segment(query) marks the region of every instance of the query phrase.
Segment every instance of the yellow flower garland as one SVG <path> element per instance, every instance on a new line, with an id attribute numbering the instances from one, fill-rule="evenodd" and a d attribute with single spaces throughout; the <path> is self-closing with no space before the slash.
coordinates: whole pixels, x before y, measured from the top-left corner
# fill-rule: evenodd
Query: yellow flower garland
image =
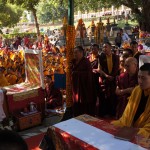
<path id="1" fill-rule="evenodd" d="M 67 61 L 66 76 L 66 105 L 67 107 L 71 107 L 73 103 L 72 96 L 72 92 L 71 77 L 71 62 L 73 58 L 73 50 L 75 46 L 75 27 L 70 25 L 67 26 L 66 42 L 66 48 L 67 56 L 66 54 Z"/>

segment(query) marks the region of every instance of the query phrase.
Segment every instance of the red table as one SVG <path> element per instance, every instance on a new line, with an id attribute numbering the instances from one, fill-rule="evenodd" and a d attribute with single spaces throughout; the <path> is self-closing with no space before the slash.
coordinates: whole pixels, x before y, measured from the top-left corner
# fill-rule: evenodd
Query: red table
<path id="1" fill-rule="evenodd" d="M 23 111 L 24 108 L 27 107 L 29 108 L 29 104 L 30 102 L 34 102 L 37 106 L 37 109 L 44 114 L 45 101 L 44 98 L 44 90 L 40 87 L 41 88 L 33 89 L 29 90 L 29 91 L 24 93 L 22 92 L 18 93 L 18 94 L 16 97 L 15 94 L 9 94 L 7 93 L 5 100 L 5 111 L 6 111 L 8 115 L 6 116 L 11 115 L 15 114 L 14 113 Z M 7 108 L 6 106 L 7 104 Z"/>
<path id="2" fill-rule="evenodd" d="M 47 137 L 52 141 L 55 148 L 56 146 L 56 150 L 96 150 L 98 149 L 91 145 L 77 138 L 62 130 L 56 127 L 52 126 L 50 126 L 47 131 L 46 136 Z M 119 128 L 114 126 L 108 122 L 105 121 L 88 115 L 82 115 L 75 118 L 75 119 L 79 120 L 97 128 L 107 132 L 107 133 L 114 134 L 118 131 Z M 43 150 L 47 150 L 45 149 L 42 147 Z M 132 141 L 133 143 L 135 142 L 133 141 Z"/>

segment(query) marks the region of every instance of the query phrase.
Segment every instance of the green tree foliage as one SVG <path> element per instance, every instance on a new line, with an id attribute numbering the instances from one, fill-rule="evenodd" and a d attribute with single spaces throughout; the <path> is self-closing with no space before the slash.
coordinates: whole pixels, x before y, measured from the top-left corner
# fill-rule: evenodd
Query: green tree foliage
<path id="1" fill-rule="evenodd" d="M 96 11 L 94 12 L 99 11 L 104 7 L 105 8 L 109 8 L 110 7 L 110 3 L 106 3 L 105 0 L 103 0 L 103 3 L 102 0 L 81 0 L 83 1 L 79 0 L 75 0 L 74 4 L 75 2 L 75 11 L 81 10 L 79 11 L 83 12 L 88 11 L 86 12 L 91 11 Z"/>
<path id="2" fill-rule="evenodd" d="M 22 17 L 20 21 L 20 23 L 24 23 L 28 22 L 27 15 L 27 13 L 23 12 Z"/>
<path id="3" fill-rule="evenodd" d="M 19 6 L 20 6 L 25 9 L 32 12 L 34 17 L 36 27 L 37 31 L 37 34 L 40 35 L 39 26 L 36 13 L 37 12 L 36 7 L 38 4 L 40 0 L 7 0 L 7 2 L 18 5 Z"/>
<path id="4" fill-rule="evenodd" d="M 147 31 L 150 32 L 150 0 L 74 0 L 75 11 L 81 10 L 80 11 L 82 12 L 94 10 L 95 11 L 99 10 L 104 7 L 104 8 L 108 8 L 113 5 L 113 6 L 117 7 L 116 8 L 121 6 L 122 5 L 129 7 L 134 15 L 135 15 L 136 19 L 138 22 L 140 26 L 141 30 Z M 67 3 L 68 0 L 59 0 L 61 4 L 66 3 Z"/>
<path id="5" fill-rule="evenodd" d="M 1 9 L 0 16 L 0 26 L 3 27 L 11 27 L 17 24 L 19 21 L 22 14 L 22 9 L 21 9 L 15 5 L 7 4 L 1 0 L 0 3 L 0 11 Z"/>
<path id="6" fill-rule="evenodd" d="M 136 18 L 139 23 L 141 30 L 150 32 L 150 17 L 149 19 L 150 13 L 150 0 L 104 0 L 107 1 L 109 3 L 117 6 L 124 5 L 130 8 L 131 8 L 132 13 L 134 14 Z"/>
<path id="7" fill-rule="evenodd" d="M 39 19 L 40 22 L 43 23 L 48 23 L 52 21 L 61 19 L 65 16 L 67 15 L 67 5 L 66 7 L 64 3 L 62 4 L 60 4 L 60 2 L 56 0 L 57 1 L 50 0 L 48 1 L 44 1 L 40 2 L 37 8 L 37 15 Z"/>

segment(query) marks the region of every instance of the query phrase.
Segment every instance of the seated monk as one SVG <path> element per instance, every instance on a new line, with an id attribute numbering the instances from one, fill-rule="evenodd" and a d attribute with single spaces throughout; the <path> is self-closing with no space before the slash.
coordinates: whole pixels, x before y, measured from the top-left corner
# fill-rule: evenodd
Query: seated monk
<path id="1" fill-rule="evenodd" d="M 119 74 L 118 72 L 119 76 L 120 74 L 125 72 L 125 60 L 129 57 L 133 57 L 131 56 L 127 53 L 124 53 L 120 58 L 119 70 Z"/>
<path id="2" fill-rule="evenodd" d="M 119 76 L 118 75 L 117 81 L 117 85 L 116 92 L 118 104 L 117 103 L 116 118 L 118 118 L 119 119 L 122 115 L 125 109 L 128 102 L 128 98 L 136 85 L 138 84 L 138 74 L 137 76 L 138 72 L 138 63 L 136 59 L 132 57 L 130 57 L 125 60 L 124 68 L 125 66 L 126 70 L 126 71 Z"/>
<path id="3" fill-rule="evenodd" d="M 9 84 L 5 76 L 4 75 L 5 68 L 4 67 L 0 67 L 0 87 L 8 86 Z"/>
<path id="4" fill-rule="evenodd" d="M 21 83 L 25 81 L 25 74 L 21 74 L 19 71 L 17 74 L 18 79 L 17 77 L 17 84 Z"/>
<path id="5" fill-rule="evenodd" d="M 15 73 L 13 68 L 8 68 L 6 78 L 10 85 L 13 85 L 17 83 L 17 79 L 18 79 L 17 75 Z"/>
<path id="6" fill-rule="evenodd" d="M 112 122 L 113 125 L 124 127 L 122 126 L 130 127 L 134 127 L 139 129 L 138 134 L 139 134 L 147 138 L 150 137 L 150 63 L 145 63 L 144 65 L 140 67 L 140 69 L 138 73 L 138 83 L 139 85 L 135 87 L 129 99 L 129 101 L 124 112 L 122 116 L 119 120 L 115 121 Z"/>
<path id="7" fill-rule="evenodd" d="M 54 86 L 54 82 L 52 81 L 52 77 L 50 75 L 46 75 L 45 80 L 45 84 L 46 98 L 47 108 L 52 109 L 54 109 L 58 107 L 58 106 L 62 106 L 62 94 L 58 88 L 57 90 Z"/>

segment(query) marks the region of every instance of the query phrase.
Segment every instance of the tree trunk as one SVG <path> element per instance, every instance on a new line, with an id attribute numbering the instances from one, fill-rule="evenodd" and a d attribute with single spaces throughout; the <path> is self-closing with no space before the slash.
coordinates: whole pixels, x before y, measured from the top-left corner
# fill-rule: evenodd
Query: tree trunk
<path id="1" fill-rule="evenodd" d="M 142 31 L 146 31 L 150 33 L 150 1 L 148 0 L 147 1 L 147 2 L 143 4 L 142 14 L 141 18 L 142 18 L 139 22 L 140 28 Z"/>
<path id="2" fill-rule="evenodd" d="M 34 18 L 37 32 L 38 37 L 40 34 L 39 26 L 36 13 L 36 9 L 33 8 L 31 11 L 32 11 Z"/>
<path id="3" fill-rule="evenodd" d="M 138 17 L 136 18 L 139 24 L 140 28 L 142 31 L 146 31 L 150 33 L 150 16 L 149 18 L 150 14 L 150 0 L 141 0 L 141 5 L 139 6 L 137 4 L 137 6 L 135 5 L 133 0 L 125 0 L 127 1 L 123 1 L 122 4 L 130 8 L 131 8 L 132 12 Z M 141 8 L 141 9 L 140 11 L 139 7 Z"/>

